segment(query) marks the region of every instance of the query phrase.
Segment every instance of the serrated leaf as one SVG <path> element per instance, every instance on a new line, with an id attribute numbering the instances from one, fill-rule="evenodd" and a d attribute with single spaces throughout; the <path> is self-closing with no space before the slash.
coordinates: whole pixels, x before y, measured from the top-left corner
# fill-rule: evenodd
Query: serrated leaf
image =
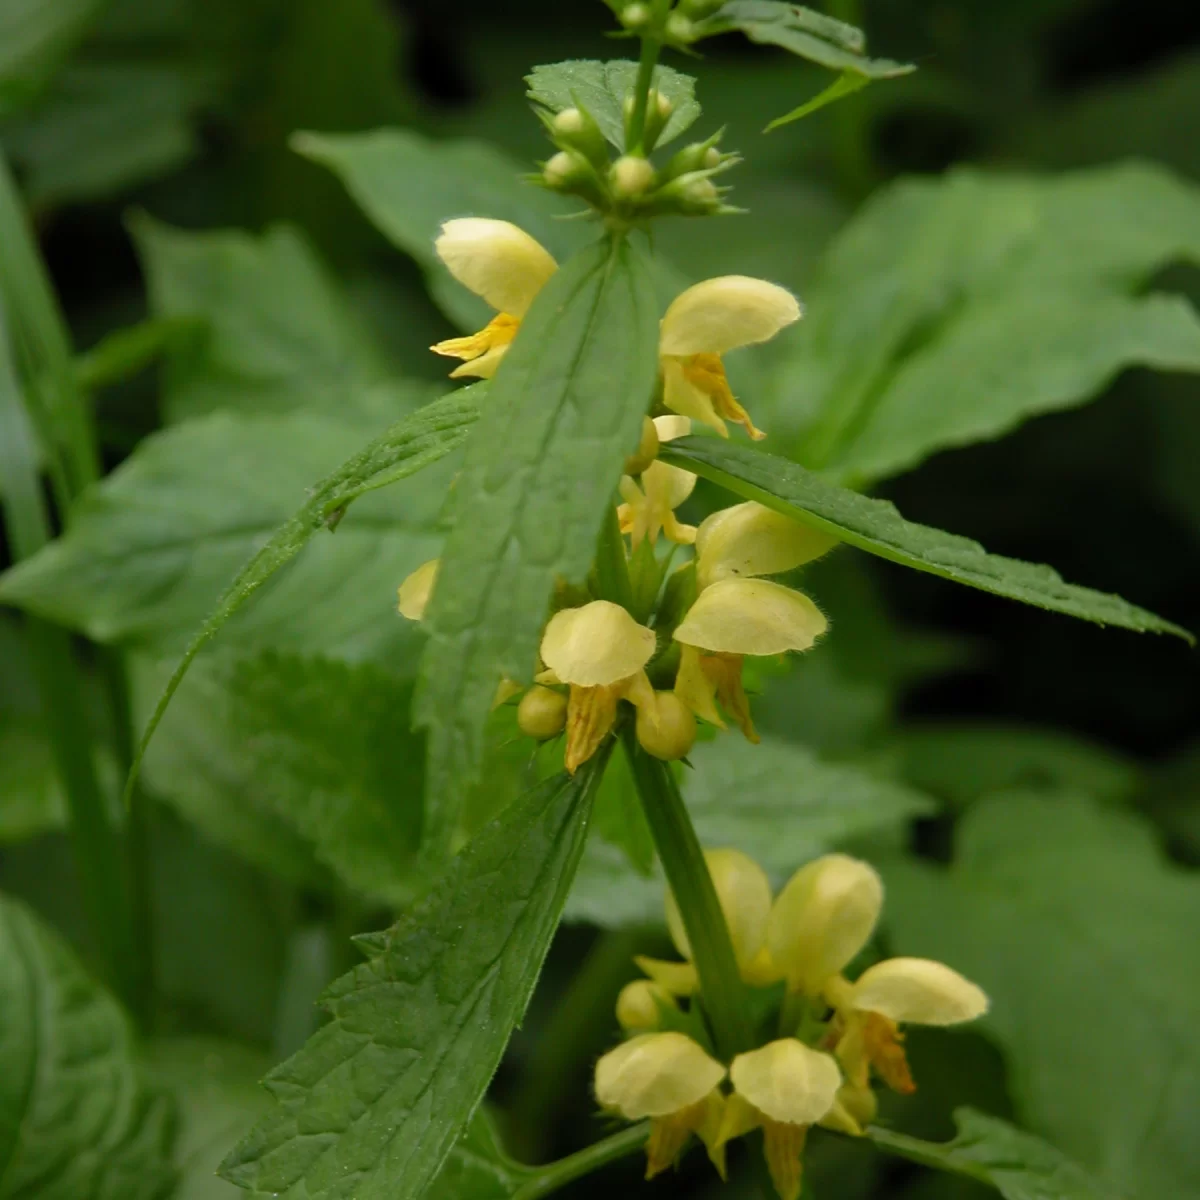
<path id="1" fill-rule="evenodd" d="M 727 736 L 718 741 L 698 744 L 689 757 L 692 767 L 680 779 L 684 798 L 702 844 L 708 847 L 732 846 L 750 854 L 780 883 L 805 862 L 854 838 L 898 827 L 907 820 L 933 811 L 931 798 L 856 766 L 826 762 L 800 746 L 766 736 L 758 746 Z M 618 849 L 593 837 L 589 842 L 566 911 L 567 918 L 608 926 L 661 922 L 665 884 L 660 871 L 648 876 L 638 872 Z"/>
<path id="2" fill-rule="evenodd" d="M 333 984 L 324 998 L 331 1020 L 299 1053 L 271 1073 L 265 1082 L 281 1105 L 232 1152 L 221 1168 L 226 1178 L 258 1195 L 314 1200 L 409 1200 L 420 1195 L 434 1178 L 476 1108 L 534 986 L 583 845 L 592 793 L 605 764 L 603 753 L 570 778 L 562 775 L 539 786 L 479 833 L 450 862 L 426 898 L 390 930 L 371 958 Z"/>
<path id="3" fill-rule="evenodd" d="M 693 436 L 664 445 L 661 457 L 748 498 L 756 500 L 858 548 L 900 564 L 1019 601 L 1105 625 L 1114 625 L 1140 632 L 1169 633 L 1193 642 L 1191 633 L 1118 597 L 1066 583 L 1052 568 L 989 554 L 976 541 L 906 521 L 891 503 L 865 496 L 838 486 L 792 462 L 740 444 Z"/>
<path id="4" fill-rule="evenodd" d="M 1019 1130 L 1004 1121 L 966 1108 L 955 1110 L 957 1135 L 951 1143 L 932 1143 L 878 1127 L 870 1127 L 867 1135 L 881 1149 L 927 1166 L 991 1184 L 1006 1200 L 1119 1200 L 1123 1199 L 1043 1140 Z"/>
<path id="5" fill-rule="evenodd" d="M 992 1001 L 985 1028 L 1008 1053 L 1010 1091 L 1024 1122 L 1118 1188 L 1144 1200 L 1186 1194 L 1200 1174 L 1200 1151 L 1189 1116 L 1200 1106 L 1200 1053 L 1195 1036 L 1195 998 L 1200 981 L 1200 957 L 1194 932 L 1200 919 L 1200 889 L 1195 878 L 1164 860 L 1152 829 L 1135 815 L 1066 793 L 1043 796 L 1010 793 L 983 801 L 968 811 L 959 829 L 955 862 L 950 871 L 900 861 L 883 869 L 889 892 L 887 915 L 894 950 L 945 960 L 984 987 Z"/>
<path id="6" fill-rule="evenodd" d="M 195 666 L 182 686 L 149 749 L 145 763 L 146 779 L 174 806 L 248 857 L 292 878 L 312 878 L 312 856 L 334 870 L 346 885 L 368 896 L 403 905 L 413 899 L 415 853 L 421 842 L 424 742 L 410 730 L 411 684 L 370 664 L 348 664 L 316 656 L 266 652 L 244 657 L 218 656 Z"/>
<path id="7" fill-rule="evenodd" d="M 38 94 L 102 8 L 101 0 L 16 0 L 0 7 L 0 116 L 4 116 L 26 104 Z"/>
<path id="8" fill-rule="evenodd" d="M 774 434 L 794 439 L 795 458 L 844 481 L 869 482 L 912 467 L 935 451 L 1003 435 L 1034 415 L 1085 403 L 1128 367 L 1194 371 L 1200 369 L 1200 320 L 1184 299 L 1143 292 L 1154 274 L 1173 261 L 1200 261 L 1200 190 L 1153 166 L 1131 164 L 1053 177 L 989 175 L 961 170 L 938 180 L 905 180 L 875 195 L 832 243 L 807 299 L 810 317 L 781 357 L 773 385 L 776 411 L 760 404 L 761 420 Z"/>
<path id="9" fill-rule="evenodd" d="M 222 1039 L 204 1037 L 171 1037 L 152 1040 L 143 1051 L 144 1070 L 151 1083 L 172 1097 L 178 1115 L 173 1157 L 179 1180 L 170 1200 L 237 1200 L 240 1191 L 216 1175 L 217 1166 L 232 1141 L 252 1122 L 267 1112 L 271 1101 L 258 1084 L 272 1063 L 260 1050 Z"/>
<path id="10" fill-rule="evenodd" d="M 129 224 L 145 270 L 151 310 L 160 317 L 197 319 L 203 328 L 170 356 L 164 381 L 169 418 L 176 420 L 222 409 L 287 412 L 301 407 L 340 416 L 344 412 L 347 394 L 364 395 L 387 374 L 383 355 L 367 338 L 345 299 L 303 236 L 288 226 L 272 226 L 261 237 L 234 230 L 195 232 L 175 229 L 139 213 Z M 428 398 L 427 385 L 411 385 L 412 396 L 401 401 L 409 408 Z"/>
<path id="11" fill-rule="evenodd" d="M 805 59 L 834 70 L 854 73 L 868 79 L 889 78 L 911 73 L 915 66 L 884 59 L 872 59 L 864 56 L 865 42 L 859 30 L 809 9 L 779 0 L 728 0 L 717 13 L 699 26 L 701 36 L 738 31 L 755 43 L 777 46 Z"/>
<path id="12" fill-rule="evenodd" d="M 507 220 L 527 231 L 560 260 L 584 244 L 590 235 L 580 223 L 561 220 L 579 207 L 558 195 L 522 182 L 520 165 L 489 145 L 471 140 L 435 142 L 403 129 L 381 129 L 361 134 L 296 133 L 292 143 L 297 152 L 335 172 L 370 219 L 400 249 L 412 256 L 427 276 L 431 294 L 443 311 L 463 329 L 479 329 L 494 315 L 482 301 L 453 279 L 434 253 L 434 243 L 443 221 L 454 217 L 477 216 Z"/>
<path id="13" fill-rule="evenodd" d="M 515 1162 L 502 1150 L 494 1125 L 484 1108 L 476 1112 L 466 1131 L 455 1145 L 426 1194 L 429 1200 L 506 1200 L 538 1176 L 538 1171 Z"/>
<path id="14" fill-rule="evenodd" d="M 417 722 L 430 730 L 426 836 L 443 846 L 453 831 L 467 789 L 479 773 L 485 722 L 500 678 L 529 679 L 555 580 L 582 581 L 591 566 L 606 505 L 611 503 L 624 456 L 635 446 L 657 373 L 657 303 L 646 257 L 625 239 L 605 238 L 562 265 L 536 297 L 494 381 L 455 488 L 455 522 L 444 547 L 437 585 L 423 623 L 431 636 L 423 657 L 416 707 Z"/>
<path id="15" fill-rule="evenodd" d="M 0 1196 L 5 1200 L 72 1200 L 162 1200 L 171 1188 L 172 1172 L 169 1158 L 170 1114 L 166 1103 L 142 1084 L 134 1058 L 132 1031 L 117 1002 L 87 975 L 66 943 L 19 901 L 0 896 Z"/>
<path id="16" fill-rule="evenodd" d="M 625 146 L 625 99 L 632 96 L 639 66 L 631 61 L 568 60 L 563 62 L 535 66 L 526 79 L 529 99 L 553 114 L 578 105 L 591 114 L 608 141 L 619 150 Z M 657 144 L 662 145 L 681 135 L 700 116 L 701 108 L 695 97 L 695 79 L 661 64 L 654 70 L 653 85 L 674 107 Z"/>

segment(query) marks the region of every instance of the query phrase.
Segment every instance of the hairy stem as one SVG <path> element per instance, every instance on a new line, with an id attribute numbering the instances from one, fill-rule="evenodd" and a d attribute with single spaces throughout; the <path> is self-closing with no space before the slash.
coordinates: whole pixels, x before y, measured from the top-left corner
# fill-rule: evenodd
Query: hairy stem
<path id="1" fill-rule="evenodd" d="M 626 147 L 628 153 L 638 155 L 645 154 L 645 131 L 649 94 L 652 88 L 653 76 L 662 45 L 663 26 L 671 5 L 671 0 L 654 0 L 649 30 L 643 35 L 638 73 L 635 84 L 632 112 L 629 123 Z"/>
<path id="2" fill-rule="evenodd" d="M 726 923 L 698 840 L 669 764 L 647 755 L 638 744 L 632 727 L 627 724 L 621 732 L 638 792 L 669 885 L 679 907 L 699 978 L 704 1007 L 711 1023 L 719 1055 L 727 1060 L 751 1047 L 751 1032 L 746 995 Z"/>

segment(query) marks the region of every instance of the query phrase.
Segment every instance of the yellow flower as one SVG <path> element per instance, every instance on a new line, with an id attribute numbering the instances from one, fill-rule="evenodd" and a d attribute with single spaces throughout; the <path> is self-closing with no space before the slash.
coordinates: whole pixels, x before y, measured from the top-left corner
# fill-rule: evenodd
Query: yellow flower
<path id="1" fill-rule="evenodd" d="M 432 559 L 421 565 L 405 579 L 398 589 L 398 611 L 409 620 L 418 621 L 422 619 L 433 590 L 440 564 L 440 559 Z"/>
<path id="2" fill-rule="evenodd" d="M 744 276 L 724 276 L 704 281 L 685 290 L 670 305 L 661 322 L 659 351 L 664 385 L 664 404 L 672 410 L 700 421 L 728 437 L 725 420 L 743 425 L 752 438 L 760 439 L 765 435 L 757 429 L 731 392 L 720 355 L 737 348 L 766 341 L 802 316 L 800 306 L 790 292 L 774 284 Z"/>
<path id="3" fill-rule="evenodd" d="M 756 965 L 765 946 L 767 922 L 771 906 L 771 885 L 761 866 L 741 851 L 730 848 L 705 850 L 705 858 L 717 897 L 728 927 L 739 969 L 744 978 L 754 983 Z M 678 905 L 672 893 L 668 889 L 665 905 L 667 926 L 674 945 L 686 962 L 677 963 L 640 956 L 635 961 L 659 986 L 676 995 L 690 995 L 697 987 L 697 973 L 691 962 L 691 949 Z"/>
<path id="4" fill-rule="evenodd" d="M 640 484 L 629 475 L 623 475 L 619 484 L 619 491 L 625 503 L 617 507 L 621 532 L 630 535 L 633 548 L 646 538 L 654 545 L 661 531 L 670 541 L 680 544 L 691 544 L 697 536 L 697 528 L 677 522 L 673 511 L 689 497 L 696 484 L 696 476 L 690 472 L 655 460 L 648 464 L 640 474 Z M 661 416 L 654 419 L 653 424 L 659 444 L 690 433 L 690 418 L 677 416 Z"/>
<path id="5" fill-rule="evenodd" d="M 895 958 L 874 965 L 852 984 L 841 973 L 868 943 L 883 907 L 883 885 L 870 865 L 840 853 L 821 857 L 797 871 L 773 903 L 767 926 L 767 952 L 777 977 L 786 979 L 789 992 L 824 1001 L 836 1010 L 838 1037 L 836 1053 L 852 1090 L 844 1097 L 845 1114 L 853 1118 L 853 1109 L 868 1086 L 872 1068 L 892 1089 L 905 1093 L 915 1090 L 904 1050 L 900 1022 L 945 1026 L 977 1018 L 987 1010 L 988 999 L 981 989 L 944 964 L 923 959 Z"/>
<path id="6" fill-rule="evenodd" d="M 673 1164 L 694 1132 L 711 1148 L 715 1144 L 723 1103 L 718 1087 L 726 1075 L 726 1069 L 694 1041 L 678 1031 L 637 1035 L 600 1058 L 595 1067 L 594 1091 L 601 1106 L 629 1120 L 651 1119 L 651 1132 L 647 1144 L 647 1179 Z"/>
<path id="7" fill-rule="evenodd" d="M 655 632 L 637 623 L 622 606 L 598 599 L 582 607 L 562 610 L 551 618 L 543 634 L 540 653 L 550 675 L 541 682 L 552 681 L 569 685 L 566 725 L 567 739 L 565 766 L 572 773 L 593 755 L 615 724 L 618 702 L 635 683 L 643 683 L 645 666 L 655 651 Z"/>
<path id="8" fill-rule="evenodd" d="M 717 700 L 753 743 L 758 741 L 742 683 L 743 658 L 746 654 L 760 656 L 809 649 L 828 626 L 824 617 L 808 597 L 782 585 L 755 577 L 793 569 L 820 556 L 835 544 L 835 540 L 752 501 L 715 513 L 699 526 L 696 542 L 696 578 L 700 594 L 673 635 L 683 645 L 675 692 L 701 718 L 724 728 Z"/>
<path id="9" fill-rule="evenodd" d="M 824 1119 L 834 1106 L 843 1077 L 833 1056 L 814 1049 L 794 1038 L 782 1038 L 734 1059 L 729 1070 L 734 1091 L 725 1104 L 717 1141 L 719 1149 L 729 1140 L 761 1127 L 764 1135 L 764 1150 L 772 1180 L 782 1200 L 798 1200 L 801 1183 L 801 1154 L 808 1127 Z"/>
<path id="10" fill-rule="evenodd" d="M 535 239 L 510 222 L 483 218 L 462 218 L 445 222 L 434 248 L 454 278 L 485 300 L 498 315 L 476 334 L 445 340 L 430 347 L 436 353 L 465 361 L 451 373 L 452 377 L 472 376 L 491 379 L 519 328 L 520 322 L 539 291 L 557 268 L 554 258 Z"/>

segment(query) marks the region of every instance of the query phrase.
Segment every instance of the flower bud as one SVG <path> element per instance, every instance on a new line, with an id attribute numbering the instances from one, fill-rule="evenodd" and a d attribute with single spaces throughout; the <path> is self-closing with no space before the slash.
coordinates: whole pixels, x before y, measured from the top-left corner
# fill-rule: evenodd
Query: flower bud
<path id="1" fill-rule="evenodd" d="M 613 190 L 618 196 L 630 199 L 641 196 L 651 189 L 655 180 L 655 170 L 645 157 L 634 155 L 623 155 L 613 164 L 610 173 L 610 179 Z"/>
<path id="2" fill-rule="evenodd" d="M 674 105 L 671 100 L 656 89 L 651 89 L 648 95 L 643 134 L 643 142 L 647 150 L 652 150 L 661 136 L 674 110 Z"/>
<path id="3" fill-rule="evenodd" d="M 645 3 L 635 2 L 626 5 L 619 15 L 619 19 L 624 28 L 631 31 L 640 31 L 651 21 L 651 14 L 649 6 Z"/>
<path id="4" fill-rule="evenodd" d="M 654 692 L 653 701 L 637 707 L 636 734 L 640 745 L 651 755 L 662 760 L 671 761 L 683 758 L 690 752 L 696 738 L 696 724 L 694 715 L 672 691 Z"/>
<path id="5" fill-rule="evenodd" d="M 551 132 L 554 140 L 561 148 L 580 152 L 594 167 L 607 163 L 608 154 L 606 141 L 598 125 L 590 113 L 576 106 L 560 111 L 551 121 Z"/>
<path id="6" fill-rule="evenodd" d="M 670 43 L 688 45 L 695 39 L 696 30 L 692 20 L 677 11 L 672 13 L 668 18 L 665 25 L 665 38 Z"/>
<path id="7" fill-rule="evenodd" d="M 625 475 L 634 476 L 642 474 L 657 458 L 660 445 L 660 441 L 655 424 L 649 417 L 644 417 L 641 437 L 636 451 L 625 460 L 623 471 Z"/>
<path id="8" fill-rule="evenodd" d="M 572 191 L 591 179 L 592 172 L 588 163 L 580 154 L 573 150 L 561 150 L 550 158 L 545 164 L 543 170 L 543 178 L 548 187 L 561 191 Z"/>
<path id="9" fill-rule="evenodd" d="M 616 1004 L 616 1017 L 623 1029 L 632 1032 L 648 1032 L 658 1029 L 661 1021 L 663 1007 L 677 1008 L 674 999 L 666 989 L 650 980 L 639 979 L 627 984 L 619 993 Z"/>
<path id="10" fill-rule="evenodd" d="M 560 734 L 565 726 L 567 706 L 567 696 L 562 693 L 540 685 L 534 685 L 525 694 L 518 705 L 517 716 L 518 727 L 522 733 L 539 741 L 545 741 Z"/>

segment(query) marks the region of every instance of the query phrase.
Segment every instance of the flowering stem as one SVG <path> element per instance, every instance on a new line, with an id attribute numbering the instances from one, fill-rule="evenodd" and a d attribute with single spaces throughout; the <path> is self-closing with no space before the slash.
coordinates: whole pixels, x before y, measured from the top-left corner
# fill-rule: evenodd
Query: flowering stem
<path id="1" fill-rule="evenodd" d="M 621 733 L 641 803 L 669 884 L 679 907 L 699 978 L 704 1007 L 710 1020 L 719 1056 L 728 1060 L 751 1047 L 751 1032 L 745 993 L 729 932 L 698 840 L 669 764 L 649 756 L 638 744 L 632 726 L 627 724 Z"/>
<path id="2" fill-rule="evenodd" d="M 617 1159 L 637 1151 L 644 1145 L 649 1133 L 649 1122 L 641 1122 L 538 1170 L 536 1174 L 514 1192 L 512 1200 L 539 1200 L 571 1182 Z"/>
<path id="3" fill-rule="evenodd" d="M 644 140 L 648 99 L 652 84 L 654 71 L 662 44 L 661 39 L 665 20 L 670 8 L 671 0 L 654 0 L 649 31 L 643 35 L 638 75 L 636 79 L 626 147 L 628 153 L 638 155 L 645 154 Z"/>
<path id="4" fill-rule="evenodd" d="M 619 604 L 630 612 L 634 606 L 634 597 L 627 556 L 615 508 L 609 504 L 606 509 L 606 514 L 599 538 L 595 563 L 597 589 L 600 598 Z"/>

